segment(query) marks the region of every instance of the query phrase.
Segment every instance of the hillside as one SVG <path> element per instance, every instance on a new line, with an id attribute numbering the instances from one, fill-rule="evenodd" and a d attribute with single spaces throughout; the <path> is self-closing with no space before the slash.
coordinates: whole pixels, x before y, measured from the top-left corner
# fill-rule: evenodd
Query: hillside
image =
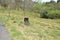
<path id="1" fill-rule="evenodd" d="M 21 10 L 0 10 L 0 19 L 2 19 L 4 23 L 4 24 L 9 32 L 11 37 L 12 37 L 13 40 L 60 40 L 60 19 L 47 19 L 39 18 L 37 14 L 36 17 L 34 12 L 26 12 L 25 16 L 24 16 L 24 12 Z M 28 26 L 24 25 L 23 18 L 24 20 L 24 17 L 28 17 L 29 19 L 30 25 Z M 9 15 L 10 12 L 10 17 Z"/>

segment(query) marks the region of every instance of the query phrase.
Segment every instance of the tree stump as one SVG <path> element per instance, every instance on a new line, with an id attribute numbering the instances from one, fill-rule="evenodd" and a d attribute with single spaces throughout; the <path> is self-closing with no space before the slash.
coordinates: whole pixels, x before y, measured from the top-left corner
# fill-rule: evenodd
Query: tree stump
<path id="1" fill-rule="evenodd" d="M 25 25 L 29 25 L 29 18 L 24 18 L 24 23 Z"/>

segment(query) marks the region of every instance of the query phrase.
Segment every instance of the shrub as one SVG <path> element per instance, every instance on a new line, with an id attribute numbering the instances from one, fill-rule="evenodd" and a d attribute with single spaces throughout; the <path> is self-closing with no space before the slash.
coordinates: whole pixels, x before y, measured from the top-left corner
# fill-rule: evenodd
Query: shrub
<path id="1" fill-rule="evenodd" d="M 46 11 L 42 12 L 40 14 L 41 19 L 42 18 L 48 18 L 47 15 L 48 12 Z"/>
<path id="2" fill-rule="evenodd" d="M 40 16 L 42 18 L 46 18 L 55 19 L 60 18 L 60 10 L 51 10 L 47 12 L 47 11 L 41 13 Z"/>
<path id="3" fill-rule="evenodd" d="M 49 17 L 47 18 L 55 19 L 60 18 L 60 10 L 53 10 L 49 11 L 47 15 Z"/>

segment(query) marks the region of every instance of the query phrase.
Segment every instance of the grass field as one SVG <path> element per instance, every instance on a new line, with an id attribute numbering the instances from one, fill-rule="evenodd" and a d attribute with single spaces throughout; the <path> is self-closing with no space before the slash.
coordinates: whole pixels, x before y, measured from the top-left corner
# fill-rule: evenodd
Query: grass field
<path id="1" fill-rule="evenodd" d="M 37 16 L 36 13 L 30 12 L 26 12 L 26 16 L 24 16 L 23 11 L 21 10 L 9 10 L 11 11 L 7 10 L 0 10 L 0 18 L 3 22 L 7 29 L 10 34 L 10 36 L 11 36 L 13 40 L 60 40 L 60 19 L 46 19 L 38 18 L 38 14 Z M 23 18 L 24 20 L 24 17 L 29 17 L 30 26 L 28 26 L 24 25 Z M 10 17 L 9 15 L 10 12 Z"/>

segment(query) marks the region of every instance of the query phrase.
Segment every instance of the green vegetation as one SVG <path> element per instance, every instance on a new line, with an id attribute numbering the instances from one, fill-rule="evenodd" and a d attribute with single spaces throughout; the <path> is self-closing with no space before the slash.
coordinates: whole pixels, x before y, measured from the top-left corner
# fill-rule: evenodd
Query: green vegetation
<path id="1" fill-rule="evenodd" d="M 53 18 L 51 19 L 55 18 L 53 19 L 60 18 L 60 10 L 52 10 L 47 14 L 48 18 Z"/>
<path id="2" fill-rule="evenodd" d="M 34 12 L 40 14 L 40 17 L 43 18 L 47 18 L 54 19 L 58 19 L 56 18 L 60 19 L 60 2 L 58 3 L 57 3 L 52 0 L 50 2 L 42 3 L 35 3 L 33 10 Z"/>
<path id="3" fill-rule="evenodd" d="M 18 9 L 8 9 L 8 8 L 6 9 L 6 8 L 0 8 L 0 19 L 2 20 L 5 26 L 5 25 L 9 33 L 10 33 L 10 35 L 12 37 L 13 40 L 60 40 L 60 3 L 59 2 L 57 3 L 56 2 L 53 2 L 51 1 L 51 2 L 47 2 L 47 3 L 38 3 L 37 2 L 34 4 L 33 9 L 30 11 L 28 9 L 24 11 L 21 8 L 19 10 Z M 29 18 L 30 25 L 29 26 L 24 25 L 24 18 L 27 17 Z M 24 12 L 25 12 L 25 15 L 24 15 Z M 57 6 L 57 5 L 59 5 Z M 18 3 L 18 2 L 17 2 Z M 58 7 L 59 6 L 59 7 Z M 40 17 L 41 17 L 41 18 Z"/>

